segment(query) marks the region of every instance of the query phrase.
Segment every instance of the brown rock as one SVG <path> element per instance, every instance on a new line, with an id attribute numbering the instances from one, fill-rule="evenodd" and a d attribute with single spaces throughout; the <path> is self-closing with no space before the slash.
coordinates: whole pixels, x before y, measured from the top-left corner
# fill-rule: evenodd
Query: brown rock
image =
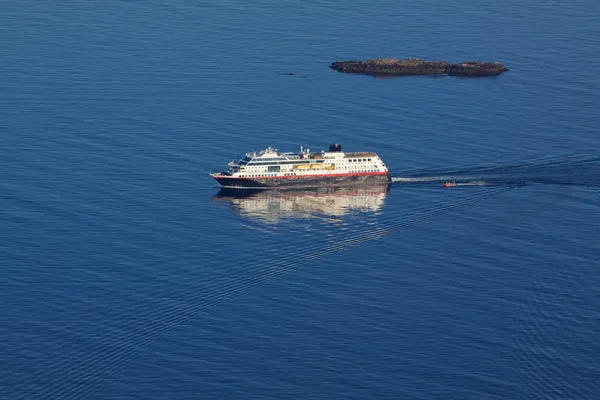
<path id="1" fill-rule="evenodd" d="M 487 76 L 498 75 L 503 72 L 508 70 L 501 63 L 497 62 L 487 62 L 479 61 L 477 62 L 469 61 L 464 63 L 456 64 L 452 64 L 447 67 L 446 71 L 449 75 L 472 76 Z"/>
<path id="2" fill-rule="evenodd" d="M 384 59 L 376 59 L 365 61 L 349 61 L 335 62 L 330 65 L 331 68 L 340 72 L 366 74 L 380 76 L 423 75 L 429 75 L 444 74 L 466 76 L 484 76 L 497 75 L 507 70 L 503 65 L 497 62 L 474 62 L 470 61 L 457 64 L 451 64 L 445 61 L 426 61 L 414 58 L 403 60 L 388 58 Z"/>

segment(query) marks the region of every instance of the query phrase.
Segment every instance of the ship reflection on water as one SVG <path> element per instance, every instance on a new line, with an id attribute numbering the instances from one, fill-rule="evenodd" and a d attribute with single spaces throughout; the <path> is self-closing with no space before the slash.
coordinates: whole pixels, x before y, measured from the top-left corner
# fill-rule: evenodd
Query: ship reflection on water
<path id="1" fill-rule="evenodd" d="M 390 188 L 390 184 L 359 187 L 347 187 L 279 190 L 275 189 L 261 190 L 237 189 L 221 188 L 219 192 L 214 196 L 214 200 L 227 202 L 234 211 L 245 217 L 265 223 L 277 223 L 287 219 L 306 219 L 310 218 L 335 219 L 353 213 L 365 213 L 378 211 L 382 206 Z"/>

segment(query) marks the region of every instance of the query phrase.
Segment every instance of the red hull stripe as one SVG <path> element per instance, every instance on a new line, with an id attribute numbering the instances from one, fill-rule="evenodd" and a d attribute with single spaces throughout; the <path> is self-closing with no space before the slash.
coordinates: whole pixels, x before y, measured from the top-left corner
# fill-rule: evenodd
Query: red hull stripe
<path id="1" fill-rule="evenodd" d="M 283 176 L 248 176 L 243 177 L 223 176 L 213 177 L 216 179 L 232 179 L 230 180 L 243 179 L 245 180 L 250 179 L 283 179 L 281 178 L 290 179 L 301 179 L 305 178 L 328 177 L 337 177 L 360 176 L 367 176 L 388 175 L 388 172 L 362 172 L 360 173 L 353 173 L 331 174 L 317 174 L 305 175 Z"/>

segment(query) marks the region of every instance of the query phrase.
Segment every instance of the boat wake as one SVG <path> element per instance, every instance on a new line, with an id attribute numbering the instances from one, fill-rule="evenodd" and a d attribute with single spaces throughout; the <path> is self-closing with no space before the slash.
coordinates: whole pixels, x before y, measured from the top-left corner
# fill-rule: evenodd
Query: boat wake
<path id="1" fill-rule="evenodd" d="M 596 186 L 600 185 L 600 156 L 572 156 L 559 159 L 552 159 L 532 161 L 526 163 L 514 165 L 491 167 L 477 167 L 448 170 L 424 170 L 401 175 L 392 175 L 392 182 L 396 183 L 425 185 L 430 184 L 444 184 L 444 186 L 520 186 L 537 184 L 560 185 Z"/>

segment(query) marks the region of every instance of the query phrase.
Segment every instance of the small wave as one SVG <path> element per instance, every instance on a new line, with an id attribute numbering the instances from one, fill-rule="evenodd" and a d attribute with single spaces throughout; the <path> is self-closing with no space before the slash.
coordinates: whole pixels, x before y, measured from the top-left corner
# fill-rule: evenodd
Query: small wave
<path id="1" fill-rule="evenodd" d="M 392 182 L 420 183 L 430 183 L 461 180 L 466 180 L 477 179 L 476 177 L 472 177 L 461 175 L 434 175 L 430 176 L 408 177 L 391 177 Z"/>
<path id="2" fill-rule="evenodd" d="M 458 183 L 455 185 L 460 186 L 488 186 L 493 184 L 494 183 L 483 181 L 471 181 L 473 182 L 468 182 Z"/>
<path id="3" fill-rule="evenodd" d="M 518 165 L 491 167 L 473 167 L 460 170 L 456 169 L 444 171 L 424 170 L 420 172 L 412 172 L 406 175 L 394 176 L 390 180 L 395 183 L 414 184 L 426 184 L 448 182 L 455 182 L 457 186 L 507 185 L 516 186 L 535 184 L 559 185 L 600 186 L 600 157 L 594 156 L 586 157 L 566 157 L 562 159 L 541 160 L 537 163 L 529 162 Z"/>

